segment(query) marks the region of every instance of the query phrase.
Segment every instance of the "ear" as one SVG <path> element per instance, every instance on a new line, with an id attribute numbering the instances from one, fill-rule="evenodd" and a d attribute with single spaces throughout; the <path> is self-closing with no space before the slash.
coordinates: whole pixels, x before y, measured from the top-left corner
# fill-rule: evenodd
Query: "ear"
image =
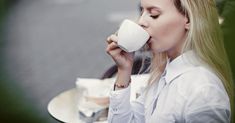
<path id="1" fill-rule="evenodd" d="M 185 26 L 185 30 L 189 30 L 190 26 L 190 21 L 188 17 L 186 15 L 184 18 Z"/>

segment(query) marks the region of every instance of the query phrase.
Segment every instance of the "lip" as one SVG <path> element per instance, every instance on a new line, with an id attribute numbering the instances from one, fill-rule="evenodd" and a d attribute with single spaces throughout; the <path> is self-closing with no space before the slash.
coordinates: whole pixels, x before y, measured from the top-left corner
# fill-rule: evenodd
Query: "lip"
<path id="1" fill-rule="evenodd" d="M 147 42 L 147 44 L 150 44 L 151 42 L 152 37 L 150 37 Z"/>

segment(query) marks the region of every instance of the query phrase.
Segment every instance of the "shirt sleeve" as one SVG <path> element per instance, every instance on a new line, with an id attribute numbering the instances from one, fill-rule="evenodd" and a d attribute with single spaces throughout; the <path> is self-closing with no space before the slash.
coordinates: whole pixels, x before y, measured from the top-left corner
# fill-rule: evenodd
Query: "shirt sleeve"
<path id="1" fill-rule="evenodd" d="M 142 95 L 138 97 L 136 101 L 130 102 L 130 96 L 131 84 L 129 87 L 121 90 L 111 91 L 110 96 L 110 101 L 108 117 L 108 122 L 111 123 L 145 123 L 144 112 L 144 94 L 140 94 Z"/>
<path id="2" fill-rule="evenodd" d="M 188 100 L 185 110 L 185 122 L 188 123 L 230 123 L 230 105 L 228 96 L 226 92 L 215 86 L 212 85 L 203 87 L 197 89 L 195 93 L 191 95 L 191 96 Z"/>

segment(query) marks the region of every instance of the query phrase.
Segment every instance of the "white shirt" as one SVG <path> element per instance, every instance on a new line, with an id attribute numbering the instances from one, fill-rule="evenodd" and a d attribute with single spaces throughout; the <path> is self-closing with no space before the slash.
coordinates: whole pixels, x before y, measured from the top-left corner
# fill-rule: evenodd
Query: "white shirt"
<path id="1" fill-rule="evenodd" d="M 221 80 L 209 69 L 206 67 L 202 66 L 199 62 L 195 62 L 198 59 L 193 51 L 189 51 L 172 60 L 170 63 L 168 59 L 168 61 L 165 70 L 161 76 L 160 80 L 152 85 L 149 89 L 149 91 L 145 91 L 134 101 L 130 103 L 130 86 L 125 89 L 114 91 L 112 90 L 110 94 L 110 104 L 108 116 L 108 122 L 111 123 L 229 123 L 231 118 L 230 117 L 231 112 L 229 98 L 223 85 Z M 192 65 L 191 61 L 194 62 Z"/>

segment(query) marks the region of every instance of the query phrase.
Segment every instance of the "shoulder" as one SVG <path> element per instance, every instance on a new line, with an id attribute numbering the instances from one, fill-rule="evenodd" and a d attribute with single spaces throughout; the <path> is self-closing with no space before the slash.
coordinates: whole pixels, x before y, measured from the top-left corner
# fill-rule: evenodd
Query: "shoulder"
<path id="1" fill-rule="evenodd" d="M 216 74 L 209 69 L 205 67 L 200 66 L 195 68 L 194 69 L 183 74 L 182 75 L 179 79 L 183 80 L 181 81 L 177 81 L 179 82 L 178 89 L 177 89 L 181 96 L 185 98 L 183 102 L 184 106 L 184 113 L 186 117 L 187 115 L 188 120 L 192 120 L 199 121 L 203 119 L 207 119 L 212 119 L 218 121 L 226 121 L 229 119 L 231 111 L 230 108 L 230 104 L 229 97 L 224 87 L 222 82 Z M 200 116 L 202 119 L 196 119 L 198 118 L 195 118 Z M 210 117 L 213 116 L 215 117 Z"/>
<path id="2" fill-rule="evenodd" d="M 194 97 L 200 99 L 205 99 L 209 101 L 216 100 L 224 99 L 225 100 L 229 100 L 227 93 L 224 87 L 222 82 L 216 74 L 209 69 L 203 66 L 198 66 L 191 69 L 191 70 L 184 73 L 176 80 L 177 82 L 177 89 L 180 94 L 187 99 L 190 98 L 195 98 L 192 96 L 196 96 Z"/>
<path id="3" fill-rule="evenodd" d="M 182 74 L 178 79 L 180 80 L 179 84 L 187 85 L 189 87 L 195 88 L 211 85 L 216 86 L 220 88 L 222 87 L 223 89 L 223 85 L 222 82 L 216 74 L 209 69 L 203 66 L 199 66 L 195 67 L 188 71 Z"/>

